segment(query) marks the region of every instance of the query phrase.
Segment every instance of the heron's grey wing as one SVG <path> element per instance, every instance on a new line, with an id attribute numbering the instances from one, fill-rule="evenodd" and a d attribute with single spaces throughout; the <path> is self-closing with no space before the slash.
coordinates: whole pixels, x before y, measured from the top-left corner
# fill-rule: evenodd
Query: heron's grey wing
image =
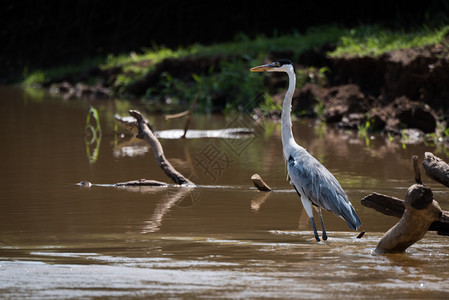
<path id="1" fill-rule="evenodd" d="M 360 222 L 347 196 L 339 183 L 333 175 L 318 161 L 305 150 L 293 152 L 288 161 L 288 170 L 291 182 L 302 196 L 307 197 L 312 203 L 329 211 L 332 211 L 335 215 L 343 217 L 347 221 L 351 228 L 360 226 Z"/>

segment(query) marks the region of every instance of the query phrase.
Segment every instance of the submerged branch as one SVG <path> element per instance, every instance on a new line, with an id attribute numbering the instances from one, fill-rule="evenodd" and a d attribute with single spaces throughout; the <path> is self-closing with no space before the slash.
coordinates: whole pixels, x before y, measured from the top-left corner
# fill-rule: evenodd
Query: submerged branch
<path id="1" fill-rule="evenodd" d="M 361 200 L 361 204 L 366 207 L 375 209 L 377 211 L 385 215 L 400 218 L 402 217 L 405 210 L 405 204 L 404 200 L 399 199 L 395 197 L 390 196 L 376 193 L 372 193 Z M 437 221 L 433 222 L 430 226 L 428 230 L 431 231 L 436 231 L 440 235 L 449 235 L 449 211 L 442 211 L 442 217 Z"/>
<path id="2" fill-rule="evenodd" d="M 141 179 L 139 180 L 135 180 L 117 183 L 114 185 L 119 186 L 167 186 L 168 184 L 168 183 L 152 180 Z"/>
<path id="3" fill-rule="evenodd" d="M 177 184 L 182 185 L 194 185 L 194 183 L 189 180 L 176 170 L 165 157 L 162 146 L 156 137 L 146 124 L 142 116 L 139 111 L 133 110 L 129 110 L 129 114 L 137 120 L 137 124 L 138 132 L 137 137 L 144 139 L 150 144 L 153 150 L 154 155 L 158 164 L 165 174 L 170 178 Z"/>
<path id="4" fill-rule="evenodd" d="M 441 209 L 436 201 L 433 200 L 433 194 L 430 187 L 420 184 L 414 184 L 408 188 L 404 203 L 405 210 L 399 222 L 386 232 L 376 247 L 376 253 L 397 252 L 403 252 L 410 246 L 423 238 L 432 223 L 440 220 L 442 213 Z"/>
<path id="5" fill-rule="evenodd" d="M 423 238 L 427 231 L 437 231 L 439 235 L 449 235 L 449 212 L 442 211 L 438 203 L 434 200 L 432 191 L 430 187 L 423 185 L 419 168 L 417 156 L 413 156 L 412 159 L 415 178 L 416 183 L 409 187 L 404 201 L 395 197 L 374 193 L 365 197 L 361 200 L 361 204 L 374 209 L 386 215 L 393 216 L 400 218 L 399 222 L 387 231 L 378 244 L 376 248 L 376 253 L 397 252 L 404 252 L 407 248 Z M 423 164 L 427 174 L 431 173 L 449 166 L 434 156 L 430 153 L 425 153 L 426 160 Z M 435 167 L 436 163 L 440 166 Z"/>

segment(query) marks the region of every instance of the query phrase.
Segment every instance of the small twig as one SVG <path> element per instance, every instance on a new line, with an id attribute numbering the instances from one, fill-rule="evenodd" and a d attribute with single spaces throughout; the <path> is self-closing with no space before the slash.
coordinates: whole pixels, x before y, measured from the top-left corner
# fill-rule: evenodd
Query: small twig
<path id="1" fill-rule="evenodd" d="M 363 237 L 366 232 L 364 229 L 363 231 L 362 231 L 358 234 L 356 238 L 359 239 Z"/>
<path id="2" fill-rule="evenodd" d="M 196 97 L 192 103 L 190 109 L 189 109 L 187 118 L 184 129 L 184 133 L 182 137 L 183 138 L 185 138 L 188 130 L 190 126 L 191 120 L 191 116 L 193 112 L 193 111 L 198 99 L 198 96 L 196 96 Z"/>
<path id="3" fill-rule="evenodd" d="M 196 97 L 193 102 L 192 102 L 190 107 L 189 110 L 184 111 L 180 113 L 168 115 L 165 116 L 165 120 L 178 118 L 188 115 L 187 116 L 186 122 L 184 128 L 184 133 L 182 137 L 180 138 L 185 138 L 190 125 L 191 120 L 191 116 L 197 102 L 198 98 L 198 96 L 196 96 Z"/>
<path id="4" fill-rule="evenodd" d="M 170 119 L 174 119 L 182 117 L 188 114 L 189 114 L 189 110 L 187 110 L 176 114 L 166 115 L 165 118 L 166 120 Z"/>
<path id="5" fill-rule="evenodd" d="M 419 184 L 423 184 L 422 181 L 419 167 L 418 162 L 418 156 L 414 155 L 412 158 L 414 171 L 415 177 L 415 183 Z"/>

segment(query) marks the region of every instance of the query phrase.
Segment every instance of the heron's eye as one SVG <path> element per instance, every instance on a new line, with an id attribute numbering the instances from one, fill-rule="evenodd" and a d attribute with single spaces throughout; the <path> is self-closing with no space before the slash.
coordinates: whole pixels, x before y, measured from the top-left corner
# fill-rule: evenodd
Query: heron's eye
<path id="1" fill-rule="evenodd" d="M 280 63 L 278 62 L 276 62 L 275 65 L 276 67 L 280 67 Z"/>

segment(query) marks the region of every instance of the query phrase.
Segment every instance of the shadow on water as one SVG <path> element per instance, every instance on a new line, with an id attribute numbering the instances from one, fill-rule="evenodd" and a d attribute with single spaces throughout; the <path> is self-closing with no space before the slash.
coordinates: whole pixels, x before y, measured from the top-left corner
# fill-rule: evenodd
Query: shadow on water
<path id="1" fill-rule="evenodd" d="M 373 191 L 403 198 L 414 179 L 410 158 L 436 149 L 425 145 L 404 145 L 376 135 L 368 144 L 355 133 L 342 131 L 328 126 L 318 127 L 311 121 L 294 121 L 294 134 L 298 142 L 331 170 L 345 189 L 363 223 L 364 237 L 356 240 L 357 233 L 349 231 L 345 222 L 328 213 L 324 214 L 329 241 L 315 243 L 307 217 L 296 194 L 288 184 L 282 154 L 279 123 L 271 122 L 254 124 L 242 119 L 254 129 L 253 138 L 231 142 L 227 139 L 161 139 L 166 156 L 177 169 L 199 185 L 193 188 L 156 187 L 114 188 L 103 186 L 81 187 L 74 184 L 82 180 L 106 184 L 143 178 L 167 181 L 146 145 L 125 131 L 118 134 L 113 117 L 117 113 L 124 115 L 137 104 L 121 101 L 88 102 L 51 99 L 44 95 L 39 101 L 17 89 L 1 87 L 2 126 L 2 186 L 0 204 L 0 291 L 5 298 L 154 297 L 207 298 L 379 298 L 396 299 L 447 298 L 449 249 L 447 238 L 431 233 L 404 254 L 376 255 L 374 250 L 380 238 L 397 220 L 377 213 L 360 205 L 360 199 Z M 98 111 L 102 134 L 95 161 L 86 151 L 85 136 L 86 117 L 93 104 Z M 234 117 L 195 115 L 191 127 L 197 129 L 222 129 L 241 122 Z M 444 188 L 424 177 L 425 183 L 430 185 L 441 207 L 447 210 L 449 205 Z M 275 192 L 259 193 L 251 184 L 250 175 L 259 173 Z M 160 116 L 148 116 L 159 130 L 182 128 L 183 124 L 173 120 L 167 122 Z M 446 155 L 438 153 L 443 159 L 448 160 Z"/>

